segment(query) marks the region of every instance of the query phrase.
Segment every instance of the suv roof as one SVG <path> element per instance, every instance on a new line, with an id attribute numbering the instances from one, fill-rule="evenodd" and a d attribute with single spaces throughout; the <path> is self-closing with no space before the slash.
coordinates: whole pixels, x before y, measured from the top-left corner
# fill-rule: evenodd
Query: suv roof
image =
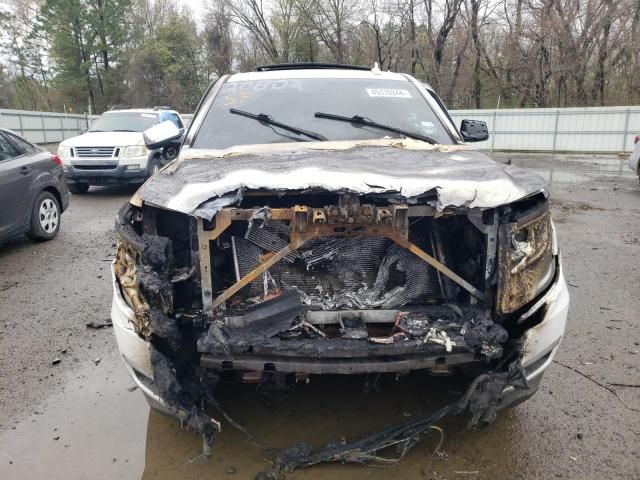
<path id="1" fill-rule="evenodd" d="M 343 64 L 326 63 L 308 62 L 300 62 L 298 63 L 291 63 L 275 64 L 256 67 L 256 71 L 262 72 L 263 71 L 283 70 L 302 69 L 337 69 L 358 70 L 371 71 L 371 67 L 353 65 Z"/>
<path id="2" fill-rule="evenodd" d="M 408 75 L 391 72 L 390 71 L 384 72 L 379 70 L 360 67 L 352 68 L 343 68 L 343 66 L 332 66 L 324 64 L 326 66 L 309 68 L 305 66 L 290 68 L 287 64 L 286 68 L 278 68 L 233 74 L 228 78 L 227 82 L 259 80 L 262 79 L 281 79 L 304 78 L 364 78 L 406 81 L 410 81 Z"/>
<path id="3" fill-rule="evenodd" d="M 127 112 L 157 114 L 161 112 L 170 112 L 179 113 L 175 110 L 171 109 L 162 107 L 161 108 L 155 107 L 153 108 L 144 108 L 122 109 L 115 109 L 109 110 L 104 112 L 104 114 Z"/>

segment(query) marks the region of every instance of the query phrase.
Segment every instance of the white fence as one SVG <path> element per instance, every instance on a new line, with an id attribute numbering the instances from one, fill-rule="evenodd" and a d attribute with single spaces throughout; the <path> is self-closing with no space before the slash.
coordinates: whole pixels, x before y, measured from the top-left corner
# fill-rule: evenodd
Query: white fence
<path id="1" fill-rule="evenodd" d="M 449 112 L 459 128 L 461 119 L 473 119 L 487 122 L 490 135 L 490 140 L 476 144 L 482 149 L 524 151 L 569 152 L 614 153 L 633 150 L 633 137 L 640 132 L 640 106 L 614 107 L 520 109 L 488 110 L 454 110 Z"/>
<path id="2" fill-rule="evenodd" d="M 490 150 L 613 153 L 633 150 L 633 137 L 640 132 L 640 105 L 630 107 L 607 107 L 544 109 L 464 110 L 451 110 L 451 115 L 459 127 L 461 119 L 484 120 L 487 124 L 491 135 L 489 140 L 477 144 L 479 148 Z M 84 115 L 0 109 L 0 127 L 8 128 L 21 134 L 34 143 L 54 143 L 79 134 L 88 127 L 89 122 L 94 118 Z"/>
<path id="3" fill-rule="evenodd" d="M 57 143 L 65 139 L 78 135 L 83 131 L 87 129 L 91 119 L 96 117 L 91 117 L 81 114 L 71 114 L 31 111 L 0 109 L 0 127 L 6 128 L 14 131 L 20 134 L 30 141 L 36 143 L 44 144 L 51 143 Z"/>

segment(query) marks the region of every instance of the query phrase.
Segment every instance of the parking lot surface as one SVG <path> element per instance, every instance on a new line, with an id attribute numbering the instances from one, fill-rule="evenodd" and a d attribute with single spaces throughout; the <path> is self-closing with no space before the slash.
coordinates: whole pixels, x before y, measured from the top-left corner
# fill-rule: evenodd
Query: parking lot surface
<path id="1" fill-rule="evenodd" d="M 108 320 L 111 295 L 110 263 L 115 244 L 113 226 L 115 212 L 136 189 L 128 188 L 93 188 L 87 195 L 73 196 L 57 240 L 39 244 L 20 237 L 0 247 L 0 478 L 109 479 L 251 478 L 269 467 L 270 454 L 256 448 L 225 421 L 208 460 L 201 459 L 201 438 L 180 428 L 179 422 L 149 409 L 140 392 L 135 391 L 117 354 L 111 328 L 87 328 L 86 322 Z M 571 296 L 568 330 L 558 355 L 546 374 L 541 389 L 530 401 L 501 414 L 486 431 L 467 431 L 465 416 L 446 419 L 397 465 L 388 469 L 353 465 L 321 465 L 287 475 L 291 479 L 367 478 L 374 479 L 543 479 L 640 478 L 640 190 L 637 178 L 627 168 L 625 158 L 609 157 L 498 154 L 496 158 L 540 173 L 550 184 L 552 208 Z M 365 378 L 312 378 L 309 384 L 295 384 L 285 402 L 266 407 L 251 385 L 221 385 L 219 401 L 236 420 L 248 428 L 259 442 L 281 449 L 303 440 L 319 447 L 339 436 L 351 440 L 394 421 L 429 412 L 462 392 L 459 379 L 412 376 L 383 380 L 378 391 L 364 392 Z"/>

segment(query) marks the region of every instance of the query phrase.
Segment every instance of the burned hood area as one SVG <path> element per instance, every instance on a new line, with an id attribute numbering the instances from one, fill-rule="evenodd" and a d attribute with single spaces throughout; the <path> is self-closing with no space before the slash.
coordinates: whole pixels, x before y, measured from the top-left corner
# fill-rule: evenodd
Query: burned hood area
<path id="1" fill-rule="evenodd" d="M 526 377 L 520 362 L 527 330 L 542 320 L 540 312 L 522 318 L 553 280 L 557 273 L 548 203 L 541 178 L 497 163 L 476 152 L 417 151 L 388 146 L 329 151 L 305 150 L 184 160 L 158 174 L 142 188 L 137 204 L 125 205 L 117 217 L 118 250 L 113 269 L 123 296 L 133 312 L 133 329 L 150 344 L 153 378 L 149 379 L 169 410 L 203 437 L 205 453 L 209 452 L 220 423 L 207 413 L 206 406 L 218 407 L 214 392 L 219 381 L 255 382 L 258 392 L 272 399 L 283 396 L 292 383 L 321 374 L 401 374 L 420 369 L 442 376 L 463 372 L 471 377 L 468 390 L 458 401 L 429 416 L 398 424 L 353 442 L 336 442 L 318 450 L 303 444 L 275 454 L 281 472 L 325 461 L 387 463 L 399 460 L 434 423 L 447 414 L 471 411 L 471 426 L 485 425 L 494 418 L 505 388 L 527 389 Z M 384 456 L 391 445 L 396 454 Z"/>
<path id="2" fill-rule="evenodd" d="M 274 191 L 321 189 L 326 191 L 368 194 L 389 192 L 409 203 L 420 203 L 425 194 L 433 193 L 432 204 L 438 210 L 462 206 L 485 208 L 497 207 L 541 191 L 545 185 L 544 180 L 537 175 L 515 167 L 495 162 L 483 153 L 449 146 L 437 147 L 413 141 L 395 139 L 377 145 L 349 142 L 311 142 L 312 147 L 305 144 L 286 144 L 266 145 L 263 152 L 244 151 L 240 148 L 225 150 L 183 150 L 180 160 L 146 183 L 139 193 L 141 199 L 149 204 L 209 219 L 217 209 L 236 200 L 236 191 L 247 189 L 262 189 Z"/>

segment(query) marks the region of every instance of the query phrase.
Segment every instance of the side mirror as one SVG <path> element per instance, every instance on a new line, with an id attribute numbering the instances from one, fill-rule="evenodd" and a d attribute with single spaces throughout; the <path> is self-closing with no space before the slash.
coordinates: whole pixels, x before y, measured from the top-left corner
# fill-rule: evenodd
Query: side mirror
<path id="1" fill-rule="evenodd" d="M 460 130 L 462 137 L 465 142 L 477 142 L 484 141 L 489 139 L 489 134 L 486 122 L 477 120 L 462 120 Z"/>
<path id="2" fill-rule="evenodd" d="M 147 147 L 152 150 L 162 148 L 169 145 L 170 143 L 179 139 L 183 135 L 184 129 L 179 129 L 171 120 L 167 120 L 148 129 L 143 132 L 143 138 Z"/>

